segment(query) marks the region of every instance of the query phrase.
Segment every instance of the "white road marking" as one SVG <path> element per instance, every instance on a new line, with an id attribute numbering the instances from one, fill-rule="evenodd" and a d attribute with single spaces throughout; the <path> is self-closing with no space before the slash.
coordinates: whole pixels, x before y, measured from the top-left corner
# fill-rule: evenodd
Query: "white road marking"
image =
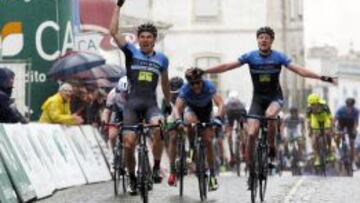
<path id="1" fill-rule="evenodd" d="M 302 176 L 295 184 L 291 189 L 287 195 L 286 195 L 284 199 L 284 203 L 292 202 L 291 201 L 292 197 L 296 192 L 301 185 L 304 181 L 307 178 L 304 176 Z"/>

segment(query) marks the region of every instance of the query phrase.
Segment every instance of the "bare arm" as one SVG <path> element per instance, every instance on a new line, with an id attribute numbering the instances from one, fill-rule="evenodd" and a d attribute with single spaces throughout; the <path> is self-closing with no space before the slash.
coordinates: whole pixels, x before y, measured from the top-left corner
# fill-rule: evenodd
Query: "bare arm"
<path id="1" fill-rule="evenodd" d="M 111 110 L 107 108 L 105 108 L 102 114 L 102 116 L 101 120 L 105 123 L 109 123 L 110 113 L 111 115 Z"/>
<path id="2" fill-rule="evenodd" d="M 165 101 L 167 105 L 170 105 L 170 86 L 169 82 L 168 71 L 163 71 L 161 75 L 161 81 L 162 89 L 164 96 Z"/>
<path id="3" fill-rule="evenodd" d="M 237 62 L 233 62 L 221 64 L 213 67 L 211 67 L 206 70 L 205 69 L 205 73 L 218 73 L 227 72 L 225 71 L 231 70 L 237 67 L 240 67 L 241 65 L 239 61 L 235 61 Z"/>
<path id="4" fill-rule="evenodd" d="M 118 46 L 121 47 L 125 45 L 126 43 L 125 37 L 122 35 L 119 29 L 119 21 L 120 11 L 120 7 L 116 6 L 114 9 L 112 18 L 110 26 L 110 32 L 112 36 L 115 40 Z"/>
<path id="5" fill-rule="evenodd" d="M 215 94 L 217 95 L 214 95 L 213 100 L 218 108 L 218 111 L 216 116 L 220 116 L 222 118 L 224 117 L 225 111 L 225 107 L 224 102 L 222 98 L 219 94 Z"/>
<path id="6" fill-rule="evenodd" d="M 303 77 L 311 78 L 316 79 L 320 79 L 321 76 L 316 73 L 309 70 L 296 64 L 290 64 L 288 67 L 289 70 Z"/>
<path id="7" fill-rule="evenodd" d="M 182 115 L 183 112 L 186 105 L 185 106 L 185 101 L 182 99 L 178 97 L 175 104 L 175 108 L 174 111 L 175 115 L 175 119 L 181 119 Z"/>

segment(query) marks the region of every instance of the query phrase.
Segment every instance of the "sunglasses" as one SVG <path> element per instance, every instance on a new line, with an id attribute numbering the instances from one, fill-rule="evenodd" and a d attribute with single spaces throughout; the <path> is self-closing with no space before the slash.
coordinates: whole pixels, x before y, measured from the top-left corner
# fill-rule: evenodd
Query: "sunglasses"
<path id="1" fill-rule="evenodd" d="M 191 86 L 197 85 L 200 85 L 202 82 L 203 81 L 200 80 L 191 82 L 190 83 Z"/>

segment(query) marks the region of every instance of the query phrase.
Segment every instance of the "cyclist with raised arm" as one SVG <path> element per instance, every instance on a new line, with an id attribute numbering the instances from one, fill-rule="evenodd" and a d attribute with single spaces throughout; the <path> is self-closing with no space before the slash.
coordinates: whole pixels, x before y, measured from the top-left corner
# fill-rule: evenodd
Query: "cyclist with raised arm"
<path id="1" fill-rule="evenodd" d="M 128 95 L 128 83 L 127 76 L 124 76 L 118 80 L 118 85 L 115 87 L 108 93 L 106 101 L 106 105 L 104 110 L 102 114 L 102 121 L 105 125 L 108 124 L 113 124 L 118 123 L 123 121 L 123 116 L 124 106 L 126 102 Z M 118 128 L 115 126 L 109 126 L 109 145 L 111 150 L 113 150 L 116 142 L 116 140 L 118 133 Z"/>
<path id="2" fill-rule="evenodd" d="M 170 101 L 170 97 L 168 71 L 168 66 L 169 62 L 167 57 L 162 53 L 154 50 L 155 43 L 157 38 L 157 29 L 153 24 L 149 23 L 140 25 L 137 29 L 137 39 L 140 48 L 136 48 L 134 44 L 129 43 L 121 33 L 119 29 L 119 21 L 120 9 L 125 0 L 118 0 L 117 5 L 114 9 L 110 30 L 112 35 L 120 49 L 124 52 L 126 59 L 126 73 L 128 77 L 129 85 L 129 96 L 128 101 L 125 105 L 123 114 L 124 118 L 124 125 L 135 125 L 142 121 L 143 117 L 149 124 L 158 124 L 163 118 L 157 103 L 156 94 L 156 90 L 159 79 L 161 79 L 161 84 L 166 104 L 167 111 L 171 110 Z M 137 141 L 137 136 L 131 131 L 125 131 L 124 135 L 125 155 L 127 168 L 129 172 L 130 180 L 130 194 L 137 194 L 135 170 L 135 149 Z M 163 180 L 160 171 L 160 164 L 163 148 L 163 143 L 160 134 L 160 129 L 153 129 L 153 147 L 152 151 L 154 156 L 153 179 L 155 183 L 159 183 Z"/>
<path id="3" fill-rule="evenodd" d="M 283 53 L 272 49 L 272 44 L 275 38 L 275 34 L 272 28 L 266 26 L 258 29 L 256 33 L 256 37 L 258 46 L 258 50 L 248 52 L 240 56 L 237 61 L 221 64 L 204 71 L 207 73 L 220 73 L 228 71 L 248 63 L 253 85 L 253 96 L 249 114 L 262 116 L 266 116 L 268 118 L 275 118 L 283 106 L 284 101 L 279 79 L 282 66 L 284 66 L 289 70 L 303 77 L 318 79 L 323 81 L 335 83 L 334 78 L 326 76 L 321 76 L 305 68 L 295 64 Z M 252 153 L 255 149 L 255 143 L 260 125 L 259 121 L 255 119 L 248 119 L 248 134 L 249 138 L 247 142 L 247 163 L 250 164 L 252 157 Z M 272 160 L 274 160 L 276 155 L 274 133 L 275 135 L 275 121 L 269 121 L 269 155 Z"/>
<path id="4" fill-rule="evenodd" d="M 341 132 L 347 129 L 348 134 L 350 143 L 351 153 L 351 161 L 353 164 L 353 169 L 357 169 L 354 161 L 355 149 L 355 141 L 357 133 L 356 129 L 357 129 L 359 121 L 359 111 L 355 106 L 355 99 L 353 98 L 347 98 L 345 102 L 346 104 L 347 105 L 341 107 L 336 111 L 335 120 L 336 125 L 339 131 Z"/>
<path id="5" fill-rule="evenodd" d="M 319 142 L 320 130 L 322 128 L 324 129 L 324 135 L 328 137 L 326 139 L 329 151 L 327 155 L 327 161 L 335 161 L 336 158 L 331 144 L 332 142 L 332 136 L 333 122 L 331 113 L 330 109 L 324 100 L 323 101 L 318 94 L 314 93 L 308 96 L 307 101 L 308 105 L 306 115 L 308 126 L 310 132 L 310 136 L 312 139 L 312 146 L 315 153 L 315 157 L 314 164 L 315 167 L 320 166 L 320 159 L 318 143 Z M 321 128 L 320 124 L 322 123 L 323 125 Z"/>
<path id="6" fill-rule="evenodd" d="M 225 130 L 226 136 L 228 139 L 229 148 L 230 154 L 230 163 L 229 161 L 230 166 L 233 166 L 237 160 L 234 156 L 233 138 L 232 134 L 235 121 L 237 122 L 236 125 L 240 125 L 238 129 L 242 130 L 240 131 L 242 132 L 235 132 L 241 134 L 241 146 L 240 148 L 242 153 L 245 152 L 244 147 L 245 147 L 244 143 L 245 137 L 245 127 L 246 119 L 242 118 L 247 113 L 245 107 L 245 105 L 240 101 L 238 92 L 234 91 L 230 91 L 229 94 L 227 101 L 225 103 L 226 114 L 225 118 Z"/>
<path id="7" fill-rule="evenodd" d="M 174 111 L 176 119 L 176 124 L 182 124 L 182 116 L 184 112 L 184 120 L 186 124 L 201 122 L 213 122 L 222 127 L 222 119 L 224 115 L 224 103 L 222 97 L 218 94 L 216 89 L 214 85 L 208 80 L 202 78 L 203 72 L 198 68 L 190 68 L 186 70 L 185 77 L 188 83 L 184 84 L 180 91 L 179 95 L 176 101 L 176 105 Z M 215 130 L 209 127 L 202 132 L 207 154 L 207 158 L 208 164 L 210 171 L 209 186 L 209 190 L 217 190 L 218 186 L 217 180 L 215 175 L 214 154 L 212 145 L 212 141 L 215 135 Z M 212 120 L 213 101 L 218 108 L 217 113 Z M 188 129 L 189 135 L 191 129 Z"/>
<path id="8" fill-rule="evenodd" d="M 305 152 L 305 119 L 303 115 L 299 114 L 298 108 L 294 107 L 290 107 L 289 114 L 286 115 L 283 122 L 282 123 L 282 128 L 284 132 L 284 138 L 285 152 L 289 154 L 289 143 L 295 142 L 298 144 L 299 148 L 299 156 L 302 161 L 303 161 L 304 156 Z"/>

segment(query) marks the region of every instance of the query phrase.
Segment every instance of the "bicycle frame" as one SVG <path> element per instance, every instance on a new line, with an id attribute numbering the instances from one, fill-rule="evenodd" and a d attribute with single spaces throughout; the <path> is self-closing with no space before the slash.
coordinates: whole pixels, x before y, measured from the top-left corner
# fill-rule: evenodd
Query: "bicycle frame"
<path id="1" fill-rule="evenodd" d="M 267 183 L 268 167 L 268 140 L 267 142 L 268 130 L 267 126 L 269 121 L 275 121 L 279 122 L 280 121 L 279 117 L 275 118 L 267 118 L 262 116 L 252 115 L 247 115 L 244 117 L 249 118 L 256 119 L 260 121 L 260 127 L 256 143 L 255 145 L 256 149 L 253 154 L 251 167 L 250 168 L 250 179 L 251 197 L 251 201 L 255 203 L 257 191 L 257 185 L 259 181 L 259 189 L 260 197 L 261 201 L 264 201 Z M 280 128 L 277 128 L 278 133 Z"/>
<path id="2" fill-rule="evenodd" d="M 144 203 L 148 203 L 148 193 L 149 187 L 152 187 L 151 171 L 148 153 L 148 151 L 146 139 L 148 133 L 151 128 L 160 128 L 160 133 L 162 138 L 162 134 L 161 125 L 159 124 L 146 124 L 140 123 L 136 125 L 124 125 L 122 126 L 122 130 L 127 130 L 134 131 L 135 133 L 138 137 L 138 172 L 137 170 L 138 187 L 139 189 Z"/>
<path id="3" fill-rule="evenodd" d="M 198 178 L 199 184 L 200 197 L 201 201 L 205 200 L 207 197 L 207 185 L 206 164 L 206 152 L 205 145 L 203 139 L 202 132 L 208 127 L 213 127 L 213 123 L 200 122 L 198 123 L 193 124 L 189 125 L 193 128 L 194 128 L 195 136 L 195 140 L 196 158 L 197 156 L 196 163 L 196 173 Z"/>

